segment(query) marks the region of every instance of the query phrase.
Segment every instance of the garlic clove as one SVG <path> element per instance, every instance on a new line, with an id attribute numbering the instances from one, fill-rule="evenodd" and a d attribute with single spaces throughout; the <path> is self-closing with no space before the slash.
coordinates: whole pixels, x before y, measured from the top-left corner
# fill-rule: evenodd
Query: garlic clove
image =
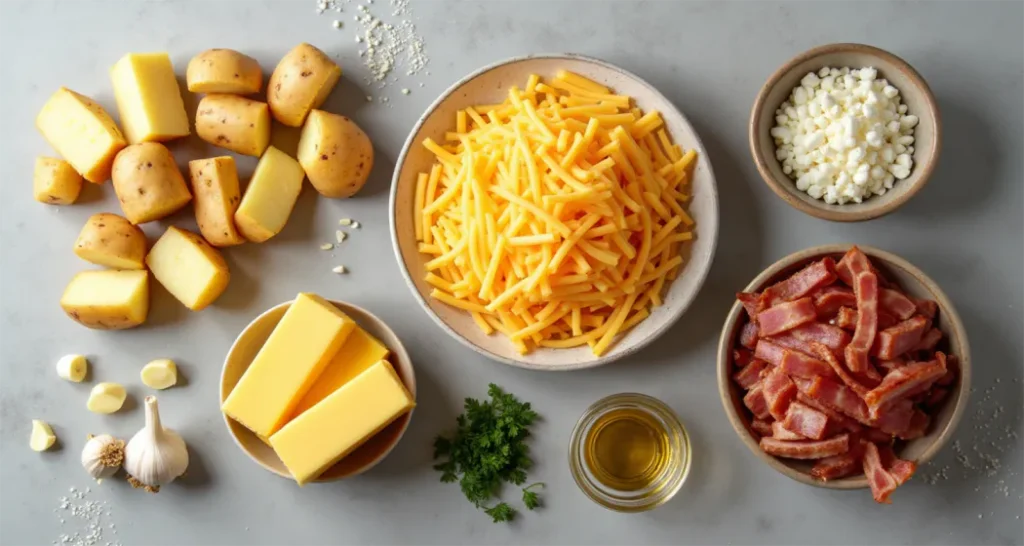
<path id="1" fill-rule="evenodd" d="M 46 451 L 55 444 L 56 437 L 52 429 L 48 423 L 40 420 L 32 420 L 32 430 L 30 438 L 30 448 L 34 451 L 39 452 Z"/>
<path id="2" fill-rule="evenodd" d="M 146 424 L 128 443 L 125 449 L 124 467 L 129 475 L 144 486 L 158 487 L 171 482 L 183 474 L 188 466 L 189 458 L 187 447 L 182 437 L 172 430 L 163 427 L 160 418 L 156 396 L 146 396 L 144 403 Z"/>
<path id="3" fill-rule="evenodd" d="M 123 462 L 125 445 L 124 441 L 107 434 L 103 434 L 95 436 L 91 436 L 83 449 L 81 456 L 81 462 L 83 466 L 93 479 L 100 481 L 113 476 L 121 466 Z"/>
<path id="4" fill-rule="evenodd" d="M 168 388 L 176 384 L 177 380 L 177 370 L 176 365 L 172 360 L 166 359 L 160 359 L 152 361 L 142 368 L 140 375 L 142 382 L 147 386 L 154 389 L 160 390 Z"/>
<path id="5" fill-rule="evenodd" d="M 56 367 L 58 376 L 63 379 L 74 382 L 81 382 L 85 377 L 88 367 L 88 361 L 83 355 L 67 355 L 58 360 Z"/>
<path id="6" fill-rule="evenodd" d="M 87 408 L 94 413 L 109 414 L 118 411 L 122 406 L 127 396 L 126 391 L 122 385 L 116 383 L 104 382 L 96 385 L 91 391 L 87 403 Z"/>

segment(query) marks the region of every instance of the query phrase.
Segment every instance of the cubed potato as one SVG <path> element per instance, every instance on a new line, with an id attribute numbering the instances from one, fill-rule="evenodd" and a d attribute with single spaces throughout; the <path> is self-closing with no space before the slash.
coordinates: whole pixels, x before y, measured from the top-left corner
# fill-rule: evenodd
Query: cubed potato
<path id="1" fill-rule="evenodd" d="M 247 240 L 254 242 L 264 242 L 281 231 L 286 223 L 301 191 L 304 174 L 302 167 L 295 159 L 271 145 L 259 161 L 235 215 L 235 222 L 238 229 Z"/>
<path id="2" fill-rule="evenodd" d="M 113 167 L 112 178 L 113 186 L 125 216 L 134 225 L 159 219 L 169 215 L 186 205 L 192 198 L 181 172 L 170 151 L 163 144 L 152 142 L 130 145 L 120 152 L 115 159 Z"/>
<path id="3" fill-rule="evenodd" d="M 70 317 L 85 326 L 97 329 L 125 329 L 137 326 L 145 322 L 149 306 L 149 295 L 148 272 L 144 270 L 96 270 L 79 272 L 69 283 L 61 299 L 61 306 Z"/>
<path id="4" fill-rule="evenodd" d="M 198 105 L 196 117 L 196 131 L 199 137 L 211 144 L 245 155 L 260 157 L 270 143 L 271 120 L 269 110 L 266 103 L 232 95 L 220 94 L 210 94 L 203 98 Z"/>
<path id="5" fill-rule="evenodd" d="M 38 157 L 35 164 L 33 183 L 34 198 L 38 201 L 46 204 L 63 205 L 72 204 L 77 200 L 83 185 L 83 179 L 70 163 L 60 159 L 45 157 Z"/>
<path id="6" fill-rule="evenodd" d="M 89 218 L 75 242 L 74 251 L 79 257 L 92 263 L 115 269 L 144 269 L 147 246 L 147 241 L 143 231 L 123 217 L 110 213 L 98 213 Z"/>
<path id="7" fill-rule="evenodd" d="M 368 136 L 349 118 L 319 110 L 313 110 L 309 115 L 303 127 L 297 151 L 297 158 L 314 188 L 324 196 L 334 198 L 344 198 L 352 196 L 362 188 L 373 166 L 374 154 L 372 145 Z"/>
<path id="8" fill-rule="evenodd" d="M 163 53 L 127 53 L 110 69 L 115 97 L 124 131 L 129 143 L 165 141 L 189 135 L 189 122 L 169 54 Z"/>
<path id="9" fill-rule="evenodd" d="M 267 95 L 268 103 L 275 119 L 287 126 L 300 127 L 311 110 L 320 106 L 326 99 L 342 74 L 341 68 L 336 64 L 322 51 L 307 43 L 302 43 L 287 53 L 277 65 L 268 82 Z"/>
<path id="10" fill-rule="evenodd" d="M 197 223 L 203 237 L 213 246 L 221 247 L 243 244 L 246 240 L 238 231 L 235 225 L 234 216 L 240 201 L 240 192 L 236 166 L 234 159 L 231 155 L 213 158 L 194 160 L 189 163 L 189 168 L 192 190 L 195 197 L 194 206 Z"/>
<path id="11" fill-rule="evenodd" d="M 174 296 L 188 308 L 197 311 L 204 308 L 217 299 L 227 286 L 230 276 L 228 266 L 219 252 L 208 244 L 201 236 L 186 230 L 171 226 L 153 246 L 146 258 L 146 263 L 156 279 Z"/>
<path id="12" fill-rule="evenodd" d="M 36 119 L 36 126 L 51 146 L 87 180 L 94 183 L 101 183 L 110 178 L 112 164 L 117 153 L 128 144 L 124 136 L 108 113 L 96 101 L 61 86 L 45 104 Z"/>
<path id="13" fill-rule="evenodd" d="M 262 72 L 259 63 L 253 58 L 236 51 L 228 49 L 211 49 L 202 52 L 191 59 L 187 67 L 186 76 L 188 90 L 197 93 L 224 93 L 240 95 L 258 93 L 262 86 Z"/>

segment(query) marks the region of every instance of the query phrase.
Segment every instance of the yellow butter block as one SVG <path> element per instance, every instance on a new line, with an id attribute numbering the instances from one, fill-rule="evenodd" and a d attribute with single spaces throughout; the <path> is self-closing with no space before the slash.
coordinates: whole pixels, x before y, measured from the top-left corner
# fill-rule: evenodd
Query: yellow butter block
<path id="1" fill-rule="evenodd" d="M 309 409 L 357 376 L 377 362 L 386 358 L 389 351 L 384 345 L 371 335 L 361 328 L 357 327 L 350 335 L 341 348 L 294 410 L 293 415 L 298 415 Z"/>
<path id="2" fill-rule="evenodd" d="M 300 486 L 313 480 L 400 416 L 415 407 L 415 401 L 393 369 L 387 361 L 379 361 L 307 411 L 292 420 L 268 440 L 270 444 Z"/>
<path id="3" fill-rule="evenodd" d="M 94 183 L 101 183 L 110 178 L 113 160 L 117 153 L 128 145 L 119 128 L 103 107 L 88 97 L 62 87 L 48 99 L 36 119 L 36 126 L 53 148 L 87 180 Z"/>
<path id="4" fill-rule="evenodd" d="M 130 143 L 153 141 L 165 141 L 189 135 L 189 122 L 170 58 L 167 53 L 129 53 L 122 57 L 111 69 L 111 75 L 115 97 L 125 135 Z"/>
<path id="5" fill-rule="evenodd" d="M 300 293 L 284 315 L 222 406 L 224 413 L 262 437 L 267 438 L 283 426 L 299 401 L 340 348 L 356 326 L 352 320 L 329 302 L 314 294 Z"/>

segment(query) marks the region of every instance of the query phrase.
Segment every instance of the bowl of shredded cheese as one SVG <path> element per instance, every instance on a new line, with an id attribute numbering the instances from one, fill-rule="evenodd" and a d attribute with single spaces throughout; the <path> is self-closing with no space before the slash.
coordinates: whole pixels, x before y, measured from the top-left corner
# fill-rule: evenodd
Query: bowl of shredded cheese
<path id="1" fill-rule="evenodd" d="M 456 340 L 495 360 L 530 369 L 567 370 L 597 366 L 631 354 L 665 331 L 690 305 L 708 274 L 717 240 L 718 206 L 714 175 L 701 142 L 690 124 L 669 100 L 637 76 L 602 61 L 575 55 L 537 55 L 507 60 L 481 68 L 450 87 L 430 107 L 414 127 L 398 159 L 390 199 L 390 224 L 394 249 L 406 281 L 428 315 Z"/>

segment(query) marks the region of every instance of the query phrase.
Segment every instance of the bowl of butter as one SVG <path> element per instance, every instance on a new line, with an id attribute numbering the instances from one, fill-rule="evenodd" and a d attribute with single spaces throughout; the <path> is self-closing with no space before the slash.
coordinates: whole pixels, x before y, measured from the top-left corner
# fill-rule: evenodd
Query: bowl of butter
<path id="1" fill-rule="evenodd" d="M 395 333 L 377 317 L 358 306 L 302 292 L 292 301 L 281 303 L 258 316 L 242 331 L 227 354 L 221 374 L 220 401 L 223 417 L 233 440 L 248 456 L 264 468 L 283 477 L 294 479 L 301 486 L 311 482 L 335 481 L 364 473 L 385 458 L 404 435 L 415 406 L 416 383 L 412 362 Z"/>

